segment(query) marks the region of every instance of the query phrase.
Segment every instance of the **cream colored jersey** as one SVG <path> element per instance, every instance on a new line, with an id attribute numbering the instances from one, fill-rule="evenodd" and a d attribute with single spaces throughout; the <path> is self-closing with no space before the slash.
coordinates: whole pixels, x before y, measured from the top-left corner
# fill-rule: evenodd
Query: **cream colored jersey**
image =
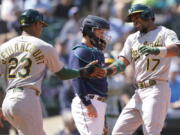
<path id="1" fill-rule="evenodd" d="M 139 31 L 129 36 L 126 41 L 123 49 L 119 56 L 122 56 L 126 58 L 130 63 L 133 62 L 135 70 L 135 77 L 137 82 L 138 82 L 151 79 L 158 80 L 168 80 L 168 75 L 169 71 L 170 63 L 171 58 L 163 58 L 158 56 L 152 55 L 144 56 L 146 55 L 140 55 L 139 51 L 138 53 L 138 48 L 141 46 L 145 45 L 153 47 L 161 47 L 170 45 L 177 42 L 178 40 L 177 36 L 175 32 L 162 26 L 158 26 L 157 28 L 145 34 L 141 34 Z"/>
<path id="2" fill-rule="evenodd" d="M 41 83 L 44 76 L 47 68 L 53 72 L 57 72 L 63 68 L 63 63 L 59 61 L 59 57 L 54 48 L 49 44 L 43 41 L 42 40 L 32 36 L 20 36 L 15 38 L 14 38 L 5 43 L 0 46 L 0 56 L 1 62 L 0 69 L 0 73 L 5 75 L 6 79 L 7 77 L 8 85 L 7 90 L 14 87 L 18 87 L 23 86 L 32 88 L 40 92 L 41 92 Z"/>

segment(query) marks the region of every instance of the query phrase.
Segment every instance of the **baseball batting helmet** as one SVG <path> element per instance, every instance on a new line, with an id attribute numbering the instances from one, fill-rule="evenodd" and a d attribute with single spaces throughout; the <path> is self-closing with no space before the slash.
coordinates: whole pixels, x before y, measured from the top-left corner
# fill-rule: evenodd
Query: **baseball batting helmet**
<path id="1" fill-rule="evenodd" d="M 134 5 L 129 9 L 129 13 L 127 17 L 126 18 L 126 22 L 132 22 L 131 17 L 131 15 L 138 13 L 142 13 L 140 15 L 141 19 L 148 20 L 149 19 L 153 19 L 154 21 L 155 18 L 154 13 L 152 9 L 145 5 L 140 4 L 136 4 Z"/>
<path id="2" fill-rule="evenodd" d="M 89 15 L 82 21 L 81 26 L 81 30 L 83 34 L 83 36 L 87 35 L 90 39 L 90 40 L 94 47 L 99 48 L 97 49 L 103 50 L 105 48 L 106 44 L 106 40 L 98 38 L 98 36 L 97 38 L 93 32 L 93 29 L 103 29 L 108 30 L 110 29 L 110 25 L 108 21 L 100 17 L 91 15 Z"/>
<path id="3" fill-rule="evenodd" d="M 27 9 L 29 10 L 25 10 L 21 15 L 18 20 L 20 25 L 20 27 L 29 26 L 38 21 L 40 21 L 43 25 L 43 27 L 47 27 L 48 25 L 48 24 L 44 22 L 43 17 L 43 15 L 36 10 L 32 9 Z"/>

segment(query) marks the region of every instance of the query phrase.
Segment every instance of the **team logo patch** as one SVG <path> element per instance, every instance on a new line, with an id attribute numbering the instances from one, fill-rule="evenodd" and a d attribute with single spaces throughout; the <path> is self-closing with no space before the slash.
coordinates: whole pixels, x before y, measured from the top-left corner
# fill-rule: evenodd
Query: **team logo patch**
<path id="1" fill-rule="evenodd" d="M 25 19 L 23 19 L 20 21 L 21 25 L 24 25 L 25 23 Z"/>

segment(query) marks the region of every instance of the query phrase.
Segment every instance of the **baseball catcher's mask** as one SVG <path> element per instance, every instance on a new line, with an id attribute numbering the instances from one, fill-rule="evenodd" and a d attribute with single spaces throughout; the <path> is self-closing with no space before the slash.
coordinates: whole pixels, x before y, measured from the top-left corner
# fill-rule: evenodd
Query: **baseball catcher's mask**
<path id="1" fill-rule="evenodd" d="M 47 27 L 48 25 L 48 24 L 44 22 L 43 17 L 43 15 L 36 10 L 32 9 L 27 9 L 29 10 L 25 10 L 21 15 L 18 20 L 20 25 L 20 27 L 29 26 L 38 21 L 40 21 L 43 25 L 43 27 Z"/>
<path id="2" fill-rule="evenodd" d="M 108 30 L 110 29 L 110 25 L 108 21 L 100 17 L 91 15 L 89 15 L 82 21 L 81 26 L 81 30 L 83 34 L 83 36 L 87 36 L 86 35 L 90 38 L 90 40 L 94 47 L 95 47 L 101 50 L 105 49 L 106 45 L 108 40 L 110 40 L 110 36 L 109 36 L 107 31 L 106 33 L 103 37 L 103 38 L 98 37 L 94 34 L 94 30 L 97 29 L 101 29 Z"/>
<path id="3" fill-rule="evenodd" d="M 132 22 L 131 17 L 133 14 L 141 13 L 140 14 L 141 19 L 145 20 L 152 19 L 154 20 L 155 19 L 154 12 L 152 9 L 145 5 L 140 4 L 136 4 L 134 5 L 129 9 L 129 13 L 125 20 L 127 22 Z"/>

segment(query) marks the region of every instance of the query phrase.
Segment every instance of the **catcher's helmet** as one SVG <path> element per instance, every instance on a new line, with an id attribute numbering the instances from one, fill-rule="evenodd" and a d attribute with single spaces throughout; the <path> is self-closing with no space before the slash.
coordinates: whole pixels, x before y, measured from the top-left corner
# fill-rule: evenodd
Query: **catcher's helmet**
<path id="1" fill-rule="evenodd" d="M 108 21 L 100 17 L 91 15 L 89 15 L 82 21 L 81 26 L 81 30 L 83 34 L 83 35 L 87 35 L 90 39 L 90 40 L 93 45 L 94 46 L 99 49 L 102 50 L 104 49 L 106 45 L 106 41 L 103 39 L 101 39 L 95 36 L 94 32 L 93 34 L 93 29 L 103 29 L 108 30 L 110 29 L 110 25 Z"/>
<path id="2" fill-rule="evenodd" d="M 32 9 L 27 9 L 29 10 L 25 10 L 20 16 L 18 20 L 20 25 L 20 27 L 29 26 L 38 21 L 40 21 L 43 25 L 43 27 L 47 27 L 49 25 L 45 23 L 43 19 L 43 15 L 36 10 Z"/>
<path id="3" fill-rule="evenodd" d="M 81 30 L 83 31 L 87 28 L 94 28 L 105 29 L 109 29 L 110 27 L 109 22 L 106 20 L 100 17 L 91 15 L 89 15 L 82 21 Z"/>
<path id="4" fill-rule="evenodd" d="M 134 5 L 129 9 L 129 13 L 127 17 L 126 18 L 126 22 L 132 22 L 131 17 L 132 14 L 141 13 L 140 16 L 141 18 L 145 20 L 152 19 L 154 20 L 155 18 L 154 13 L 152 9 L 145 5 L 140 4 L 136 4 Z"/>

